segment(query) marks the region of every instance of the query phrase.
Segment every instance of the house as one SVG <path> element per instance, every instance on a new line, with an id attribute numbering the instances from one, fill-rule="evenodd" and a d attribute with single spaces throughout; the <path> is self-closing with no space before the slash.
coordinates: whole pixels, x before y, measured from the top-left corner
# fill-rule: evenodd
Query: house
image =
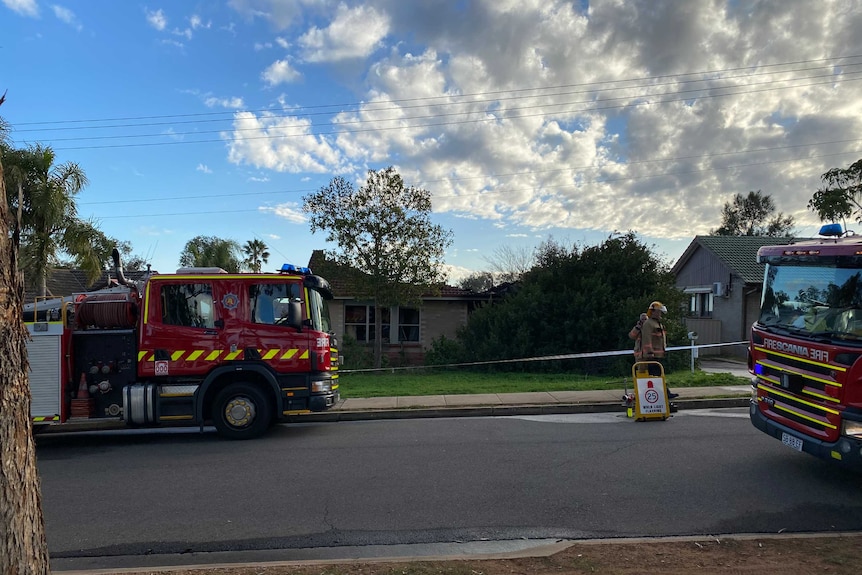
<path id="1" fill-rule="evenodd" d="M 422 295 L 421 304 L 414 306 L 392 306 L 382 311 L 382 334 L 383 352 L 391 365 L 422 365 L 426 351 L 434 340 L 443 336 L 454 340 L 458 328 L 466 324 L 469 313 L 489 296 L 451 286 L 440 286 L 439 293 Z M 329 281 L 334 295 L 329 307 L 333 330 L 340 336 L 346 336 L 361 345 L 370 345 L 374 341 L 375 313 L 373 302 L 368 299 L 357 296 L 357 279 L 364 273 L 355 269 L 339 265 L 325 258 L 324 250 L 314 250 L 309 262 L 309 268 Z"/>
<path id="2" fill-rule="evenodd" d="M 696 236 L 672 268 L 677 287 L 689 296 L 685 319 L 686 330 L 698 333 L 697 344 L 726 343 L 748 340 L 750 326 L 758 319 L 761 300 L 764 266 L 756 261 L 758 249 L 762 246 L 788 244 L 802 239 L 756 236 Z M 704 349 L 699 352 L 703 355 L 746 355 L 746 346 L 739 345 Z"/>

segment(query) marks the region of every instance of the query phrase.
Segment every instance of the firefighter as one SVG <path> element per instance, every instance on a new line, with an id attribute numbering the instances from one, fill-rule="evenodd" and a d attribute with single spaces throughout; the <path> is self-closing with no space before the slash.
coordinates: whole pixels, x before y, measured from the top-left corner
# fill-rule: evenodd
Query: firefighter
<path id="1" fill-rule="evenodd" d="M 641 313 L 638 321 L 629 332 L 629 338 L 635 341 L 633 351 L 635 362 L 640 362 L 643 358 L 641 333 L 642 327 L 648 316 L 646 313 Z"/>
<path id="2" fill-rule="evenodd" d="M 642 361 L 658 362 L 663 365 L 666 354 L 666 329 L 661 321 L 663 313 L 667 313 L 667 308 L 660 301 L 653 301 L 647 311 L 647 317 L 640 330 Z M 661 376 L 661 370 L 658 365 L 650 364 L 649 369 L 651 376 Z M 679 395 L 670 391 L 665 380 L 668 398 L 673 399 Z"/>

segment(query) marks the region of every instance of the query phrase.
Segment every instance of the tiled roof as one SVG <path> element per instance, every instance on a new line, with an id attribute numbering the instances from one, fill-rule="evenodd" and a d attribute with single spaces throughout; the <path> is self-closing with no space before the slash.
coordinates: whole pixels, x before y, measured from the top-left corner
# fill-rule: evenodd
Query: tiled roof
<path id="1" fill-rule="evenodd" d="M 726 265 L 734 274 L 738 276 L 746 283 L 759 283 L 763 282 L 764 264 L 757 264 L 756 257 L 759 248 L 765 246 L 789 244 L 807 240 L 810 238 L 797 238 L 754 236 L 696 236 L 692 242 L 674 266 L 672 271 L 677 272 L 693 254 L 697 247 L 701 247 L 710 251 Z"/>
<path id="2" fill-rule="evenodd" d="M 327 259 L 323 250 L 313 250 L 308 266 L 314 273 L 323 277 L 329 282 L 335 296 L 340 298 L 347 297 L 353 297 L 357 295 L 358 285 L 365 273 L 355 268 L 339 264 L 331 260 Z M 479 294 L 453 286 L 441 285 L 439 294 L 428 297 L 461 298 L 476 298 Z"/>

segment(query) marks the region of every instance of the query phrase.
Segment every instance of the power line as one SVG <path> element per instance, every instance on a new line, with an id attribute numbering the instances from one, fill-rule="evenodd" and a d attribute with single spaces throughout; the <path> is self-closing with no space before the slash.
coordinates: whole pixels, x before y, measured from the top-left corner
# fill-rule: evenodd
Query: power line
<path id="1" fill-rule="evenodd" d="M 628 166 L 698 159 L 708 159 L 745 154 L 750 154 L 811 147 L 817 147 L 835 144 L 844 144 L 856 142 L 862 142 L 862 138 L 809 143 L 739 150 L 730 152 L 659 158 L 647 160 L 638 160 L 626 162 Z M 89 205 L 99 205 L 186 200 L 259 196 L 279 194 L 297 194 L 313 192 L 315 188 L 301 188 L 290 190 L 276 190 L 256 192 L 236 192 L 221 194 L 214 194 L 175 196 L 163 198 L 142 198 L 100 201 L 96 202 L 78 202 L 78 206 Z M 456 182 L 479 179 L 502 178 L 561 172 L 579 172 L 601 170 L 602 166 L 577 166 L 579 167 L 556 168 L 544 170 L 532 170 L 528 172 L 518 172 L 465 177 L 424 180 L 423 185 L 441 182 Z M 672 174 L 667 172 L 654 175 L 656 177 Z M 454 196 L 439 196 L 435 197 L 454 197 Z M 857 152 L 841 152 L 840 154 Z"/>
<path id="2" fill-rule="evenodd" d="M 452 125 L 460 125 L 480 123 L 506 121 L 553 115 L 555 112 L 542 112 L 534 114 L 524 114 L 499 118 L 495 117 L 449 122 L 438 122 L 422 124 L 414 126 L 377 127 L 349 130 L 334 130 L 296 134 L 283 134 L 262 136 L 244 137 L 239 141 L 264 140 L 310 136 L 318 136 L 334 134 L 348 134 L 374 132 L 382 132 L 396 130 L 415 130 Z M 197 144 L 208 143 L 223 143 L 225 139 L 199 139 L 199 140 L 159 142 L 63 147 L 56 147 L 55 150 L 115 149 L 123 148 Z M 740 95 L 745 95 L 777 90 L 792 89 L 828 84 L 834 84 L 834 78 L 826 81 L 789 86 L 701 96 L 697 99 L 709 99 Z M 605 110 L 663 104 L 691 100 L 691 97 L 684 97 L 612 106 L 600 106 L 579 110 L 580 114 Z M 861 77 L 845 79 L 846 83 L 862 80 Z M 173 134 L 164 134 L 163 137 L 173 137 Z M 89 138 L 74 138 L 77 140 Z"/>
<path id="3" fill-rule="evenodd" d="M 623 96 L 593 100 L 536 104 L 525 106 L 507 108 L 503 119 L 515 119 L 527 116 L 509 116 L 510 112 L 542 108 L 550 108 L 626 100 L 635 100 L 648 97 L 692 94 L 715 88 L 697 88 L 697 89 L 673 91 L 660 94 Z M 63 138 L 53 138 L 52 142 L 104 140 L 135 138 L 170 137 L 223 133 L 225 129 L 213 130 L 161 133 L 104 135 L 100 136 L 83 136 Z M 487 110 L 469 110 L 461 112 L 455 112 L 388 118 L 377 118 L 373 120 L 355 120 L 339 122 L 335 126 L 361 125 L 373 122 L 400 122 L 477 114 L 478 113 L 487 114 Z M 328 131 L 289 133 L 275 135 L 270 137 L 297 137 L 336 133 L 344 133 L 344 131 Z M 789 80 L 769 80 L 771 81 L 747 84 L 741 86 L 761 86 L 770 84 L 787 82 Z M 829 84 L 834 82 L 834 74 L 803 77 L 802 79 L 830 78 Z M 257 131 L 262 128 L 235 128 L 230 129 L 232 133 Z M 777 89 L 789 89 L 819 84 L 797 84 L 774 88 Z M 699 95 L 695 99 L 705 99 L 725 96 L 726 94 Z M 265 116 L 266 121 L 276 118 L 285 118 L 294 116 Z M 844 75 L 842 81 L 857 81 L 862 78 L 849 78 Z M 564 111 L 558 112 L 548 111 L 541 115 L 552 115 L 556 113 L 567 113 Z M 750 91 L 736 92 L 729 95 L 749 94 Z M 589 110 L 615 108 L 613 107 L 587 108 Z M 284 129 L 271 126 L 263 129 Z M 617 107 L 626 107 L 633 104 L 623 104 Z M 851 74 L 862 74 L 860 70 Z M 425 126 L 419 123 L 418 127 Z M 461 122 L 451 122 L 456 124 Z"/>
<path id="4" fill-rule="evenodd" d="M 391 100 L 390 102 L 406 102 L 429 101 L 447 98 L 460 97 L 486 96 L 499 94 L 580 87 L 612 83 L 635 82 L 700 75 L 710 75 L 747 70 L 769 68 L 807 64 L 818 62 L 834 62 L 856 58 L 862 58 L 861 54 L 826 58 L 802 60 L 796 61 L 708 70 L 677 74 L 638 77 L 625 79 L 569 84 L 545 87 L 533 87 L 479 92 L 457 95 L 448 95 L 410 98 Z M 204 113 L 177 114 L 104 118 L 31 122 L 20 123 L 19 126 L 117 121 L 143 120 L 173 118 L 198 117 L 216 115 L 232 114 L 234 112 L 202 112 Z M 348 103 L 318 105 L 314 106 L 296 107 L 297 111 L 350 107 L 360 107 L 364 102 L 350 102 Z M 258 114 L 268 109 L 257 109 Z M 849 65 L 858 65 L 853 62 Z M 792 72 L 792 70 L 779 72 Z"/>
<path id="5" fill-rule="evenodd" d="M 653 178 L 681 176 L 709 172 L 739 169 L 782 163 L 786 163 L 809 160 L 820 158 L 862 154 L 862 149 L 851 151 L 839 152 L 828 154 L 809 155 L 802 158 L 792 158 L 740 164 L 715 168 L 708 168 L 675 172 L 668 172 L 638 176 L 614 178 L 601 178 L 584 182 L 538 188 L 534 187 L 447 195 L 438 195 L 434 198 L 457 198 L 506 194 L 526 191 L 547 190 L 556 190 L 580 186 L 631 181 L 636 181 Z M 153 214 L 129 214 L 105 216 L 99 216 L 99 219 L 148 218 L 179 216 L 188 216 L 189 212 L 181 212 L 167 213 L 161 212 Z M 259 212 L 259 208 L 253 209 L 238 209 L 203 211 L 195 211 L 195 215 L 206 215 L 240 213 Z"/>
<path id="6" fill-rule="evenodd" d="M 750 74 L 717 78 L 683 80 L 619 87 L 612 87 L 534 95 L 519 95 L 501 98 L 456 102 L 448 101 L 440 105 L 449 107 L 461 105 L 496 103 L 513 100 L 542 97 L 554 97 L 590 93 L 643 89 L 680 84 L 712 82 L 766 75 L 805 72 L 816 70 L 823 70 L 823 66 L 790 70 L 757 72 Z M 113 124 L 98 126 L 77 126 L 52 128 L 14 129 L 16 133 L 124 128 L 131 127 L 148 127 L 170 125 L 234 121 L 236 113 L 267 114 L 272 109 L 258 109 L 227 112 L 213 112 L 205 115 L 231 115 L 221 118 L 128 124 Z M 399 111 L 407 109 L 430 107 L 430 104 L 393 106 L 389 104 L 398 102 L 448 98 L 450 101 L 454 96 L 437 96 L 423 99 L 417 98 L 402 100 L 389 100 L 386 107 L 376 107 L 374 102 L 370 103 L 350 105 L 352 112 L 362 112 Z M 302 110 L 313 110 L 319 107 L 292 108 L 284 113 L 266 115 L 267 119 L 278 118 L 299 117 Z M 835 72 L 818 76 L 807 76 L 799 78 L 781 79 L 746 85 L 757 85 L 828 76 L 835 77 Z M 616 80 L 548 88 L 555 89 L 612 83 L 630 82 L 634 80 Z M 725 88 L 728 86 L 707 86 L 678 92 L 668 92 L 662 95 L 694 92 L 704 90 Z M 329 115 L 333 112 L 310 112 L 300 115 L 304 118 L 312 116 Z M 562 105 L 594 102 L 594 99 L 583 102 L 560 103 L 552 105 Z M 510 91 L 516 93 L 528 90 L 534 91 L 540 88 L 529 88 Z M 197 116 L 197 114 L 186 115 L 164 116 L 166 118 Z M 862 66 L 862 62 L 848 63 L 846 67 Z M 600 100 L 601 101 L 637 97 L 636 95 Z M 182 134 L 214 133 L 211 130 L 206 132 L 183 132 Z M 440 114 L 440 116 L 470 113 L 471 112 L 454 112 L 450 114 Z M 482 95 L 504 93 L 504 91 L 475 94 Z M 436 116 L 415 116 L 406 119 L 426 118 Z M 516 107 L 507 110 L 525 109 Z M 405 118 L 392 118 L 400 120 Z"/>

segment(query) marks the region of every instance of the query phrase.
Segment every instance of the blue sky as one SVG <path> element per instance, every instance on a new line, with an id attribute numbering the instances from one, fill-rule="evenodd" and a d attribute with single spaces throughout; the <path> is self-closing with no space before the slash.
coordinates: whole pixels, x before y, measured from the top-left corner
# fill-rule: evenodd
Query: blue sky
<path id="1" fill-rule="evenodd" d="M 772 196 L 781 212 L 795 216 L 799 235 L 814 235 L 819 224 L 806 206 L 824 171 L 862 159 L 862 4 L 858 0 L 727 2 L 501 0 L 425 1 L 238 0 L 199 2 L 0 0 L 0 90 L 9 90 L 1 115 L 11 124 L 14 145 L 51 144 L 61 162 L 76 161 L 91 180 L 78 199 L 82 217 L 94 219 L 105 233 L 129 242 L 161 272 L 175 270 L 183 245 L 195 235 L 266 241 L 273 269 L 285 261 L 306 264 L 314 248 L 330 248 L 321 232 L 313 236 L 300 210 L 302 196 L 326 184 L 337 174 L 361 183 L 367 170 L 394 165 L 409 184 L 432 191 L 436 222 L 454 231 L 454 243 L 445 256 L 453 281 L 467 272 L 485 270 L 501 246 L 528 250 L 549 237 L 568 244 L 595 245 L 612 233 L 632 230 L 672 263 L 695 236 L 720 226 L 721 206 L 736 194 L 758 189 Z"/>

